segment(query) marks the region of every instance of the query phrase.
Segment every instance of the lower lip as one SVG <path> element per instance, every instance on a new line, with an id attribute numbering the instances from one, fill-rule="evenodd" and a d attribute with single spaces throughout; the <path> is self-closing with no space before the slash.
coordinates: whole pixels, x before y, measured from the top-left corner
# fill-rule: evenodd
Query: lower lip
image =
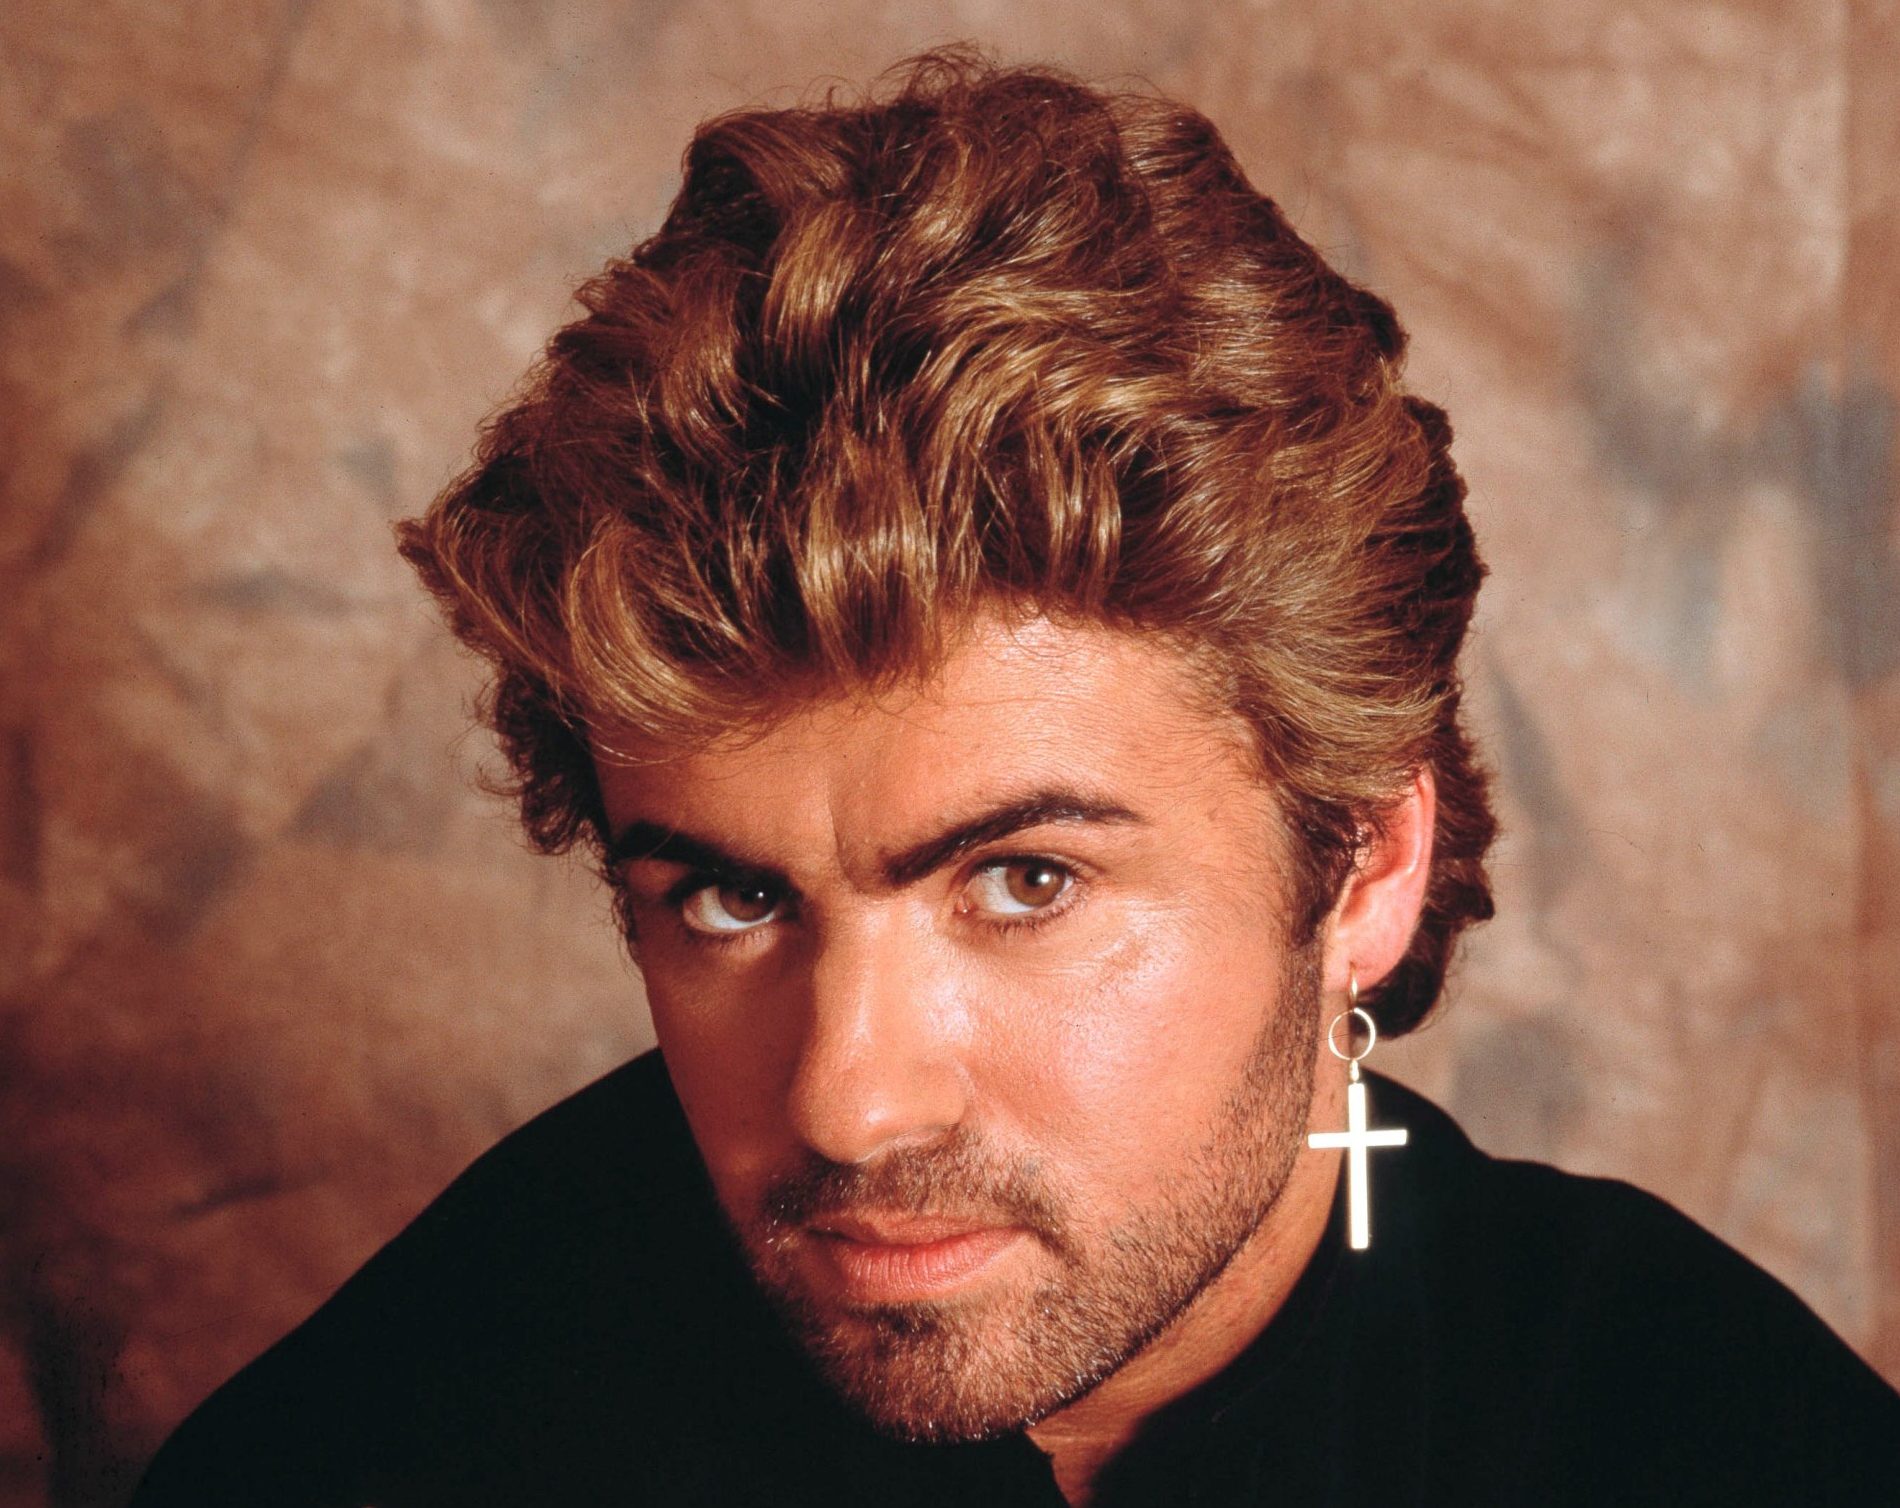
<path id="1" fill-rule="evenodd" d="M 858 1241 L 833 1233 L 819 1233 L 817 1248 L 825 1256 L 849 1299 L 867 1303 L 894 1303 L 941 1297 L 967 1286 L 998 1262 L 1024 1233 L 1016 1228 L 984 1228 L 929 1242 L 910 1244 L 887 1244 Z"/>

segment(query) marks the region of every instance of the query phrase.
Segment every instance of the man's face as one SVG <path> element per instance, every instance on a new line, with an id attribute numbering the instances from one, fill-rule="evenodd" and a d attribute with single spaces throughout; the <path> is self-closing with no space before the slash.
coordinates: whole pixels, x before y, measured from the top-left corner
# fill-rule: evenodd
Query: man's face
<path id="1" fill-rule="evenodd" d="M 719 1197 L 763 1284 L 836 1386 L 884 1428 L 922 1438 L 971 1438 L 1029 1424 L 1081 1396 L 1161 1332 L 1247 1243 L 1288 1178 L 1307 1127 L 1319 1015 L 1317 949 L 1287 946 L 1285 838 L 1235 724 L 1198 706 L 1188 662 L 1155 641 L 1102 629 L 981 619 L 935 678 L 875 704 L 850 699 L 804 706 L 748 743 L 687 751 L 629 746 L 641 764 L 596 755 L 659 1043 Z"/>

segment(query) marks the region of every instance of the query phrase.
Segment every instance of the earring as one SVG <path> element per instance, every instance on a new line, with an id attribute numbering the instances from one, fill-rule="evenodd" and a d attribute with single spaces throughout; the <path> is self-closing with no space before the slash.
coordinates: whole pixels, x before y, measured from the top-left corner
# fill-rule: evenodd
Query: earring
<path id="1" fill-rule="evenodd" d="M 1348 1064 L 1348 1129 L 1344 1132 L 1309 1133 L 1309 1146 L 1315 1149 L 1346 1149 L 1349 1153 L 1347 1170 L 1349 1202 L 1349 1245 L 1362 1251 L 1369 1246 L 1369 1170 L 1367 1154 L 1369 1148 L 1404 1146 L 1409 1134 L 1405 1128 L 1369 1129 L 1366 1086 L 1361 1080 L 1360 1064 L 1376 1043 L 1377 1029 L 1372 1017 L 1358 1005 L 1359 993 L 1355 973 L 1349 968 L 1347 1009 L 1335 1017 L 1328 1030 L 1328 1045 L 1333 1054 Z M 1365 1027 L 1365 1045 L 1356 1052 L 1351 1051 L 1351 1027 L 1355 1017 Z M 1342 1052 L 1336 1034 L 1342 1023 L 1349 1027 L 1348 1050 Z"/>

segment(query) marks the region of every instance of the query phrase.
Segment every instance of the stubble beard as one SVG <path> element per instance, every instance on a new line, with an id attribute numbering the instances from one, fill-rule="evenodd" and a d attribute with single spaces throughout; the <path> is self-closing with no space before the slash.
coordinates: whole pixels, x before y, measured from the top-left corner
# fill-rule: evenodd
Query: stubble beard
<path id="1" fill-rule="evenodd" d="M 960 1138 L 863 1166 L 817 1165 L 780 1179 L 767 1194 L 760 1220 L 740 1232 L 762 1288 L 834 1388 L 884 1432 L 919 1441 L 972 1441 L 1024 1428 L 1075 1402 L 1144 1350 L 1220 1276 L 1274 1208 L 1302 1147 L 1313 1090 L 1320 987 L 1316 944 L 1288 950 L 1278 1002 L 1252 1046 L 1239 1082 L 1226 1096 L 1203 1143 L 1186 1167 L 1161 1181 L 1169 1193 L 1116 1228 L 1085 1241 L 1032 1161 L 1000 1161 Z M 1023 1295 L 838 1308 L 815 1301 L 797 1272 L 792 1251 L 804 1220 L 851 1209 L 995 1211 L 1029 1231 L 1056 1260 L 1058 1273 Z"/>

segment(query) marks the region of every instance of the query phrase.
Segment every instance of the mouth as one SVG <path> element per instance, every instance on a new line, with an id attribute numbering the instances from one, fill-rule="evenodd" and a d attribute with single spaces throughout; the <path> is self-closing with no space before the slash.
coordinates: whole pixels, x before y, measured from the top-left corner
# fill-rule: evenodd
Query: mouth
<path id="1" fill-rule="evenodd" d="M 1029 1234 L 1019 1226 L 985 1224 L 967 1217 L 891 1213 L 823 1216 L 809 1226 L 814 1252 L 844 1299 L 861 1304 L 889 1304 L 943 1298 L 975 1285 Z"/>

